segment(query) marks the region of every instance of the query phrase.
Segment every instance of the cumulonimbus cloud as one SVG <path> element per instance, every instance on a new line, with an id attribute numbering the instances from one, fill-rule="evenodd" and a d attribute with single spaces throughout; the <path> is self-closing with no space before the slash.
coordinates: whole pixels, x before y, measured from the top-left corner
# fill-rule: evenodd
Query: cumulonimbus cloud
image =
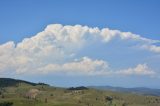
<path id="1" fill-rule="evenodd" d="M 108 68 L 108 63 L 103 60 L 96 60 L 86 57 L 82 57 L 81 61 L 74 61 L 76 54 L 86 46 L 91 44 L 95 42 L 99 42 L 106 43 L 111 42 L 115 38 L 126 41 L 133 41 L 137 42 L 139 49 L 145 49 L 152 52 L 160 53 L 159 46 L 154 45 L 155 43 L 159 43 L 160 41 L 156 40 L 149 39 L 139 36 L 141 35 L 134 34 L 130 32 L 122 32 L 118 30 L 112 30 L 108 28 L 99 29 L 98 27 L 92 28 L 85 26 L 78 25 L 72 26 L 68 25 L 64 26 L 60 24 L 51 24 L 46 27 L 44 31 L 41 32 L 30 38 L 25 38 L 20 42 L 16 44 L 12 41 L 0 45 L 0 73 L 4 73 L 7 71 L 13 71 L 16 73 L 47 73 L 60 71 L 64 71 L 70 73 L 85 73 L 95 75 L 99 75 L 104 73 L 108 74 L 113 72 Z M 145 75 L 154 74 L 148 70 L 147 66 L 144 65 L 144 68 L 141 68 L 141 65 L 134 69 L 125 70 L 118 73 L 132 74 L 137 73 L 135 74 L 149 73 Z M 141 72 L 135 70 L 140 67 L 142 70 Z"/>

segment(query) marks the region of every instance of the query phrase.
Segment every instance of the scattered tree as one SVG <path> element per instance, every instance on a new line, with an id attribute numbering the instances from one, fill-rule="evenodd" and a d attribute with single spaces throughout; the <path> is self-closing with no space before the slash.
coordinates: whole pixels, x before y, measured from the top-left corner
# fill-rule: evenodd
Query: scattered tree
<path id="1" fill-rule="evenodd" d="M 53 96 L 53 94 L 50 94 L 50 96 Z"/>
<path id="2" fill-rule="evenodd" d="M 48 101 L 46 97 L 45 99 L 45 103 L 49 102 Z"/>
<path id="3" fill-rule="evenodd" d="M 109 102 L 109 106 L 111 106 L 113 98 L 110 96 L 106 96 L 105 99 L 106 102 Z"/>
<path id="4" fill-rule="evenodd" d="M 4 98 L 6 97 L 2 94 L 2 96 L 0 97 Z"/>
<path id="5" fill-rule="evenodd" d="M 127 106 L 127 103 L 123 103 L 122 106 Z"/>

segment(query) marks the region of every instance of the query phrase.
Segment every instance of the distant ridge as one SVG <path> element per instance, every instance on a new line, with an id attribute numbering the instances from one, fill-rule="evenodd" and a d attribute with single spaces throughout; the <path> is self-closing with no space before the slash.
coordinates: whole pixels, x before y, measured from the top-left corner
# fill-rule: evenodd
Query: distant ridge
<path id="1" fill-rule="evenodd" d="M 9 78 L 0 78 L 0 87 L 4 87 L 17 86 L 19 83 L 23 83 L 28 84 L 33 86 L 40 85 L 47 85 L 49 84 L 41 83 L 35 83 L 22 80 L 15 79 Z"/>
<path id="2" fill-rule="evenodd" d="M 88 88 L 83 86 L 79 86 L 81 87 L 71 87 L 66 90 L 88 90 Z"/>
<path id="3" fill-rule="evenodd" d="M 160 89 L 154 89 L 143 87 L 129 88 L 118 87 L 106 86 L 91 86 L 88 88 L 92 88 L 102 90 L 107 90 L 121 92 L 132 93 L 146 95 L 160 96 Z"/>

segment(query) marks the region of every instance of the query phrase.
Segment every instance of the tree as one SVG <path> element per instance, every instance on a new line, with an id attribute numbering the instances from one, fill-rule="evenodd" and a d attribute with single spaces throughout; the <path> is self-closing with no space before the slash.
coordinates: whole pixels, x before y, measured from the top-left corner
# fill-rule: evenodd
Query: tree
<path id="1" fill-rule="evenodd" d="M 5 98 L 4 94 L 3 96 L 2 94 L 2 98 Z"/>
<path id="2" fill-rule="evenodd" d="M 127 103 L 123 103 L 122 106 L 127 106 Z"/>
<path id="3" fill-rule="evenodd" d="M 106 96 L 105 99 L 106 102 L 109 102 L 109 106 L 113 103 L 112 102 L 113 98 L 110 96 Z"/>
<path id="4" fill-rule="evenodd" d="M 45 98 L 45 103 L 47 103 L 47 98 Z"/>

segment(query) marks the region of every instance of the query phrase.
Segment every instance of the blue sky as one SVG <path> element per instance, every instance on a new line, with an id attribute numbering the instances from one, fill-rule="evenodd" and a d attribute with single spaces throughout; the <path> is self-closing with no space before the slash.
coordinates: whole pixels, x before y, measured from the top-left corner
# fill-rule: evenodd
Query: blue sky
<path id="1" fill-rule="evenodd" d="M 136 0 L 137 1 L 121 0 L 116 1 L 114 0 L 102 0 L 98 1 L 88 0 L 79 0 L 77 1 L 73 0 L 69 0 L 65 2 L 61 0 L 33 0 L 35 1 L 29 0 L 24 1 L 18 0 L 13 1 L 7 0 L 3 0 L 0 4 L 0 11 L 1 15 L 0 26 L 0 34 L 3 38 L 0 41 L 1 44 L 9 40 L 20 41 L 27 36 L 31 36 L 43 30 L 48 24 L 55 23 L 67 24 L 72 25 L 77 24 L 93 26 L 100 27 L 108 27 L 114 29 L 118 29 L 124 31 L 130 31 L 139 34 L 148 38 L 160 39 L 159 35 L 160 33 L 159 29 L 160 25 L 159 22 L 160 16 L 159 11 L 160 9 L 159 4 L 159 0 L 140 0 L 142 1 Z"/>
<path id="2" fill-rule="evenodd" d="M 58 86 L 96 85 L 108 85 L 130 87 L 143 86 L 156 88 L 160 88 L 157 84 L 160 80 L 159 72 L 160 68 L 159 64 L 160 60 L 160 29 L 160 12 L 160 0 L 136 0 L 132 1 L 126 0 L 83 0 L 70 0 L 66 1 L 58 0 L 25 0 L 27 1 L 16 0 L 12 1 L 8 0 L 0 1 L 0 67 L 1 65 L 0 72 L 3 77 L 11 77 L 24 79 L 37 82 L 40 81 L 49 83 Z M 72 40 L 68 42 L 59 36 L 63 37 L 66 35 Z M 109 29 L 102 34 L 104 28 L 109 28 Z M 81 64 L 85 64 L 89 64 L 88 66 L 82 67 Z M 77 68 L 73 65 L 77 65 L 82 68 Z M 98 32 L 93 28 L 98 27 Z M 81 26 L 76 27 L 77 23 Z M 85 33 L 76 32 L 77 30 Z M 71 31 L 73 33 L 68 33 L 67 31 Z M 36 34 L 42 31 L 42 34 Z M 29 47 L 33 45 L 33 49 Z M 30 72 L 32 68 L 34 72 Z M 94 30 L 92 32 L 87 30 Z M 123 32 L 130 32 L 129 34 Z M 29 74 L 25 75 L 27 71 Z M 83 26 L 89 26 L 86 28 Z M 81 38 L 78 36 L 84 36 Z M 25 38 L 29 38 L 26 41 Z M 34 65 L 30 64 L 34 63 Z M 100 70 L 100 72 L 96 71 Z"/>

